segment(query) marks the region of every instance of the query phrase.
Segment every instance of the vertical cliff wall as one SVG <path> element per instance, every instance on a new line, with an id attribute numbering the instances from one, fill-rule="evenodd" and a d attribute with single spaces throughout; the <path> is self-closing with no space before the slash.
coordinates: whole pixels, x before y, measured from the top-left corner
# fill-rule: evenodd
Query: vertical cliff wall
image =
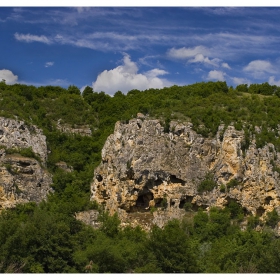
<path id="1" fill-rule="evenodd" d="M 13 120 L 1 117 L 0 120 L 0 199 L 0 210 L 4 208 L 14 207 L 18 203 L 23 203 L 31 201 L 38 202 L 46 198 L 48 193 L 53 190 L 49 187 L 52 181 L 51 175 L 47 171 L 45 167 L 47 156 L 47 149 L 46 138 L 40 129 L 32 125 L 27 125 L 22 121 Z M 20 152 L 27 148 L 31 149 L 36 158 L 22 156 Z"/>
<path id="2" fill-rule="evenodd" d="M 205 208 L 213 206 L 223 207 L 233 200 L 237 201 L 246 212 L 263 217 L 275 208 L 279 212 L 280 200 L 279 173 L 275 171 L 275 167 L 280 166 L 280 155 L 275 150 L 273 144 L 268 144 L 261 149 L 257 149 L 253 138 L 246 150 L 242 149 L 245 142 L 244 131 L 238 131 L 232 126 L 225 127 L 221 125 L 215 137 L 211 138 L 205 138 L 195 132 L 192 128 L 192 124 L 172 121 L 169 128 L 170 132 L 166 133 L 160 120 L 137 118 L 130 120 L 128 124 L 116 123 L 114 133 L 109 136 L 102 150 L 102 161 L 96 169 L 91 187 L 91 199 L 103 204 L 112 213 L 116 211 L 125 217 L 127 213 L 131 213 L 140 210 L 164 207 L 169 217 L 178 217 L 187 203 L 194 209 L 201 207 Z M 211 190 L 203 189 L 207 184 L 212 186 Z"/>

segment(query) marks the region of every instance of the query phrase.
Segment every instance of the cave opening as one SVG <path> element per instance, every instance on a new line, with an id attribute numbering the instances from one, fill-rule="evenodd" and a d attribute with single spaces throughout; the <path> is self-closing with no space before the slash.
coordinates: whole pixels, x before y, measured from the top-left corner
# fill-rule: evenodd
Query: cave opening
<path id="1" fill-rule="evenodd" d="M 30 166 L 30 162 L 22 161 L 20 161 L 18 162 L 21 167 L 26 167 Z"/>
<path id="2" fill-rule="evenodd" d="M 153 193 L 149 191 L 147 191 L 143 193 L 138 195 L 138 199 L 137 197 L 135 208 L 134 206 L 134 211 L 138 211 L 142 212 L 145 211 L 149 211 L 149 204 L 152 199 L 153 201 Z"/>
<path id="3" fill-rule="evenodd" d="M 99 173 L 96 177 L 96 179 L 99 181 L 97 182 L 101 182 L 103 179 L 103 178 Z"/>
<path id="4" fill-rule="evenodd" d="M 256 214 L 258 217 L 262 216 L 265 212 L 265 211 L 263 207 L 260 207 L 256 209 Z"/>
<path id="5" fill-rule="evenodd" d="M 160 179 L 158 179 L 154 181 L 154 186 L 158 186 L 162 184 L 164 182 Z"/>
<path id="6" fill-rule="evenodd" d="M 198 212 L 196 211 L 200 211 L 198 210 L 201 209 L 204 211 L 210 206 L 208 205 L 201 204 L 201 205 L 194 204 L 192 204 L 192 209 L 191 207 L 192 211 Z"/>
<path id="7" fill-rule="evenodd" d="M 269 205 L 271 200 L 273 199 L 271 198 L 273 197 L 269 196 L 265 198 L 265 204 L 268 205 Z"/>
<path id="8" fill-rule="evenodd" d="M 174 175 L 171 175 L 170 178 L 170 182 L 173 183 L 180 183 L 183 187 L 185 185 L 185 181 L 182 180 L 178 178 Z"/>
<path id="9" fill-rule="evenodd" d="M 162 207 L 163 199 L 164 198 L 156 198 L 155 201 L 155 207 L 157 208 Z"/>
<path id="10" fill-rule="evenodd" d="M 226 199 L 227 203 L 226 206 L 228 210 L 229 208 L 230 213 L 230 217 L 234 219 L 240 217 L 241 214 L 245 215 L 245 216 L 249 214 L 249 213 L 246 208 L 242 206 L 242 205 L 238 200 L 233 198 L 227 197 Z"/>
<path id="11" fill-rule="evenodd" d="M 175 201 L 171 200 L 170 201 L 170 207 L 176 206 L 175 205 Z"/>
<path id="12" fill-rule="evenodd" d="M 186 202 L 189 206 L 192 201 L 193 197 L 194 196 L 186 196 L 185 198 L 180 200 L 179 207 L 181 209 L 185 208 L 186 204 Z"/>

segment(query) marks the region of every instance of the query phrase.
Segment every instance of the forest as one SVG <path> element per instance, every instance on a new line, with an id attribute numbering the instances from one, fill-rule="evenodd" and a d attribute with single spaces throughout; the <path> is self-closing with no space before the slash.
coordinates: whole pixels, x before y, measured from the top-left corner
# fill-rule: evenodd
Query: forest
<path id="1" fill-rule="evenodd" d="M 126 123 L 140 112 L 153 118 L 159 118 L 168 132 L 170 120 L 192 121 L 194 130 L 206 137 L 215 135 L 221 122 L 226 125 L 233 124 L 237 130 L 244 130 L 246 138 L 242 148 L 246 151 L 254 134 L 257 148 L 271 142 L 280 153 L 279 125 L 280 121 L 280 87 L 265 83 L 261 84 L 239 85 L 235 88 L 229 86 L 224 82 L 202 82 L 190 85 L 140 91 L 136 89 L 124 94 L 118 90 L 112 97 L 103 92 L 93 92 L 92 87 L 86 87 L 82 92 L 74 85 L 64 88 L 56 86 L 45 86 L 37 87 L 20 84 L 8 85 L 3 80 L 0 84 L 0 116 L 16 119 L 38 126 L 46 136 L 49 153 L 46 167 L 52 175 L 54 192 L 49 194 L 48 199 L 38 204 L 31 202 L 24 204 L 18 204 L 15 208 L 2 210 L 0 216 L 0 273 L 280 273 L 280 240 L 274 233 L 273 229 L 280 220 L 275 210 L 270 213 L 265 221 L 260 221 L 256 216 L 246 216 L 239 204 L 232 202 L 223 209 L 213 208 L 207 213 L 200 209 L 195 213 L 186 206 L 185 210 L 190 213 L 189 218 L 169 221 L 162 229 L 154 225 L 149 233 L 138 227 L 120 227 L 120 221 L 116 214 L 111 216 L 96 203 L 90 201 L 90 185 L 95 169 L 101 161 L 101 150 L 108 136 L 113 132 L 115 123 L 119 121 Z M 101 225 L 98 230 L 75 219 L 75 213 L 92 209 L 98 209 Z M 86 135 L 63 133 L 57 127 L 58 122 L 72 128 L 89 127 L 92 132 L 92 136 Z M 72 167 L 72 172 L 65 172 L 55 164 L 61 161 Z M 241 228 L 240 223 L 245 218 L 249 221 L 246 230 Z M 28 149 L 21 152 L 28 157 L 37 157 Z M 261 223 L 263 231 L 256 230 Z M 261 128 L 257 134 L 255 127 Z"/>

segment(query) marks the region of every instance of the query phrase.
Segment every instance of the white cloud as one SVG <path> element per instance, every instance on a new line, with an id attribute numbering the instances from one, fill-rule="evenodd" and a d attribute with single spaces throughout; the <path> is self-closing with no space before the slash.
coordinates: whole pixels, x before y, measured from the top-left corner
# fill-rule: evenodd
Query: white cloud
<path id="1" fill-rule="evenodd" d="M 260 77 L 266 73 L 271 73 L 269 74 L 276 73 L 276 72 L 273 66 L 269 61 L 263 60 L 253 60 L 255 61 L 251 61 L 247 66 L 243 68 L 243 71 L 251 73 L 255 78 L 256 78 Z"/>
<path id="2" fill-rule="evenodd" d="M 225 77 L 224 77 L 226 74 L 224 72 L 215 70 L 213 70 L 209 72 L 207 78 L 209 80 L 213 80 L 224 81 L 225 79 Z"/>
<path id="3" fill-rule="evenodd" d="M 28 43 L 35 42 L 39 42 L 49 44 L 51 44 L 51 40 L 49 40 L 46 36 L 42 35 L 40 36 L 28 34 L 23 34 L 15 33 L 14 35 L 17 41 L 23 41 Z"/>
<path id="4" fill-rule="evenodd" d="M 0 70 L 0 81 L 5 80 L 6 84 L 13 84 L 17 82 L 18 78 L 18 76 L 13 74 L 10 70 L 5 69 L 1 69 L 3 70 Z"/>
<path id="5" fill-rule="evenodd" d="M 207 57 L 206 57 L 202 54 L 198 54 L 192 59 L 188 60 L 189 63 L 203 63 L 211 65 L 217 67 L 219 66 L 220 59 L 216 58 L 215 58 L 211 60 Z"/>
<path id="6" fill-rule="evenodd" d="M 153 69 L 144 73 L 144 75 L 145 75 L 150 78 L 154 78 L 161 75 L 165 75 L 169 73 L 167 71 L 156 68 L 154 69 Z"/>
<path id="7" fill-rule="evenodd" d="M 249 84 L 251 83 L 248 79 L 244 78 L 232 77 L 234 78 L 231 78 L 234 84 L 238 85 L 243 84 Z"/>
<path id="8" fill-rule="evenodd" d="M 46 69 L 48 67 L 50 67 L 54 65 L 54 62 L 46 62 L 45 65 Z"/>
<path id="9" fill-rule="evenodd" d="M 197 46 L 193 48 L 187 48 L 185 47 L 177 49 L 173 48 L 170 49 L 167 53 L 168 56 L 172 58 L 179 59 L 189 59 L 193 58 L 197 55 L 201 55 L 206 56 L 204 55 L 209 55 L 209 50 L 206 48 L 202 46 Z"/>
<path id="10" fill-rule="evenodd" d="M 158 78 L 158 76 L 167 74 L 167 72 L 163 70 L 159 69 L 153 69 L 147 72 L 142 74 L 138 72 L 138 68 L 135 62 L 131 61 L 129 55 L 125 54 L 123 60 L 123 64 L 111 70 L 105 70 L 99 74 L 96 80 L 93 84 L 93 90 L 97 92 L 103 91 L 111 95 L 112 95 L 119 90 L 126 94 L 130 90 L 134 89 L 143 90 L 150 88 L 161 88 L 172 85 L 167 80 Z"/>
<path id="11" fill-rule="evenodd" d="M 224 68 L 231 69 L 231 67 L 227 64 L 229 63 L 222 63 L 221 67 L 222 66 Z"/>
<path id="12" fill-rule="evenodd" d="M 167 56 L 174 59 L 186 60 L 189 63 L 201 63 L 205 65 L 206 66 L 213 66 L 217 68 L 221 67 L 229 69 L 231 69 L 228 64 L 224 62 L 222 64 L 222 60 L 218 58 L 214 58 L 210 59 L 209 54 L 210 56 L 212 51 L 205 47 L 200 45 L 193 48 L 185 48 L 185 47 L 177 49 L 173 48 L 171 49 L 167 52 Z"/>
<path id="13" fill-rule="evenodd" d="M 280 80 L 276 81 L 275 78 L 275 76 L 271 76 L 270 78 L 269 76 L 269 81 L 267 82 L 271 85 L 273 85 L 280 86 Z"/>

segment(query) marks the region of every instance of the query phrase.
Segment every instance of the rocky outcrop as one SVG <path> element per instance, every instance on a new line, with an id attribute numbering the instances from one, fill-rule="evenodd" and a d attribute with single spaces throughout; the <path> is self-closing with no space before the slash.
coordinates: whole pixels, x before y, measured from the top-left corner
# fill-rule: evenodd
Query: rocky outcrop
<path id="1" fill-rule="evenodd" d="M 100 224 L 100 221 L 98 221 L 99 212 L 96 210 L 87 210 L 89 211 L 84 211 L 76 213 L 76 216 L 75 214 L 76 219 L 85 223 L 86 224 L 90 225 L 95 228 L 99 228 Z"/>
<path id="2" fill-rule="evenodd" d="M 68 166 L 66 162 L 60 161 L 61 162 L 57 162 L 55 165 L 59 168 L 66 172 L 71 172 L 73 171 L 73 167 L 72 166 Z"/>
<path id="3" fill-rule="evenodd" d="M 2 117 L 0 117 L 0 146 L 8 148 L 27 148 L 31 147 L 34 153 L 39 156 L 43 164 L 46 162 L 47 157 L 47 153 L 46 136 L 42 134 L 42 130 L 32 125 L 26 125 L 23 121 L 19 121 Z"/>
<path id="4" fill-rule="evenodd" d="M 41 130 L 34 126 L 28 126 L 23 122 L 4 118 L 0 118 L 0 143 L 1 147 L 0 152 L 0 210 L 3 209 L 13 207 L 19 203 L 25 203 L 30 201 L 39 202 L 47 198 L 47 194 L 52 191 L 50 186 L 52 182 L 52 178 L 45 168 L 45 164 L 47 157 L 47 152 L 46 137 L 43 135 Z M 31 148 L 37 157 L 38 158 L 25 157 L 16 152 L 24 148 Z M 12 152 L 7 153 L 8 149 L 12 149 Z"/>
<path id="5" fill-rule="evenodd" d="M 154 208 L 166 209 L 161 216 L 157 210 L 154 215 L 154 222 L 161 225 L 166 219 L 179 217 L 184 211 L 183 209 L 186 205 L 195 209 L 199 207 L 208 208 L 214 206 L 223 207 L 232 200 L 236 201 L 249 213 L 263 217 L 275 208 L 280 215 L 280 196 L 279 173 L 275 171 L 280 164 L 280 154 L 276 152 L 272 144 L 268 144 L 261 149 L 257 149 L 253 138 L 248 149 L 244 151 L 243 146 L 245 140 L 244 131 L 238 131 L 232 126 L 225 127 L 221 124 L 215 137 L 211 138 L 205 138 L 195 132 L 192 128 L 192 123 L 171 121 L 168 133 L 164 132 L 164 128 L 159 120 L 150 120 L 142 118 L 131 119 L 127 125 L 117 121 L 113 135 L 109 136 L 102 150 L 102 163 L 96 168 L 91 188 L 91 199 L 105 205 L 106 209 L 112 213 L 117 211 L 124 220 L 129 213 Z M 213 188 L 207 191 L 200 188 L 208 181 L 213 181 Z"/>
<path id="6" fill-rule="evenodd" d="M 61 124 L 61 120 L 59 119 L 57 122 L 57 129 L 62 132 L 68 134 L 79 134 L 83 136 L 92 136 L 92 132 L 88 125 L 80 126 L 76 125 L 72 126 L 68 124 Z"/>

